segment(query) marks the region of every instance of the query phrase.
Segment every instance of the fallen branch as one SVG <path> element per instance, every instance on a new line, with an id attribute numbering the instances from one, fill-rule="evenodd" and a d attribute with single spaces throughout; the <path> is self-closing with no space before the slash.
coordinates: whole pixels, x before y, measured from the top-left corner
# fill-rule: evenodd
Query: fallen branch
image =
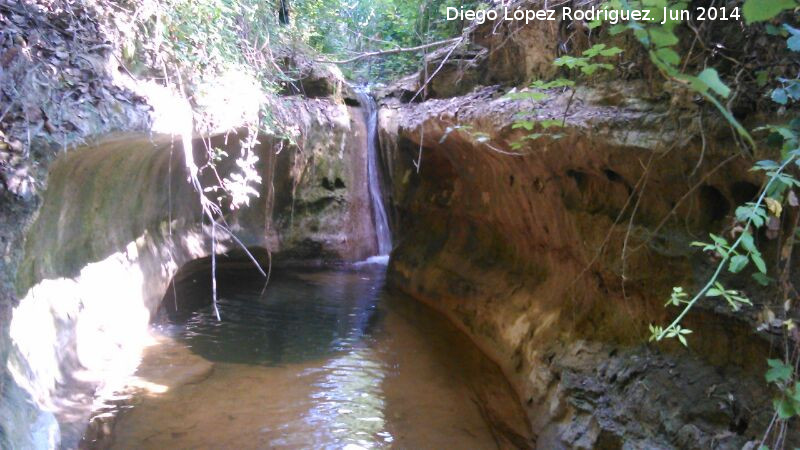
<path id="1" fill-rule="evenodd" d="M 449 44 L 463 39 L 462 37 L 458 37 L 426 44 L 414 47 L 405 48 L 399 47 L 394 49 L 379 51 L 367 52 L 346 60 L 314 60 L 315 62 L 335 64 L 347 64 L 362 59 L 376 56 L 380 56 L 405 52 L 410 52 L 422 50 L 427 48 Z"/>

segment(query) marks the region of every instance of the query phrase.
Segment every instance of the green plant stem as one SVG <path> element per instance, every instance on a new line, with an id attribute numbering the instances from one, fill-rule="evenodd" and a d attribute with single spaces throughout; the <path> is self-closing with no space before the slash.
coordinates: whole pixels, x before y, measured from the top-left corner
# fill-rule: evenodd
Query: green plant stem
<path id="1" fill-rule="evenodd" d="M 669 330 L 674 329 L 695 305 L 713 285 L 728 261 L 730 256 L 741 242 L 746 231 L 749 229 L 752 222 L 752 214 L 746 224 L 743 231 L 720 262 L 713 275 L 700 291 L 690 300 L 680 314 L 675 318 L 671 324 L 667 327 L 657 336 L 656 340 L 661 341 Z M 790 162 L 794 161 L 796 156 L 792 155 L 784 161 L 767 183 L 755 204 L 754 209 L 759 207 L 765 198 L 770 186 Z"/>

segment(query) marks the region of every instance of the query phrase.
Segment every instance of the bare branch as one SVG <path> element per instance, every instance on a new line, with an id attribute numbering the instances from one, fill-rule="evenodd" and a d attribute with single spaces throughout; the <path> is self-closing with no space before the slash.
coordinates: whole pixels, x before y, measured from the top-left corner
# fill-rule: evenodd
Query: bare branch
<path id="1" fill-rule="evenodd" d="M 414 47 L 404 48 L 399 47 L 394 49 L 379 51 L 367 52 L 346 60 L 315 60 L 315 62 L 337 64 L 347 64 L 362 59 L 377 56 L 407 52 L 419 51 L 427 48 L 449 44 L 463 40 L 463 37 L 458 37 L 426 44 Z"/>

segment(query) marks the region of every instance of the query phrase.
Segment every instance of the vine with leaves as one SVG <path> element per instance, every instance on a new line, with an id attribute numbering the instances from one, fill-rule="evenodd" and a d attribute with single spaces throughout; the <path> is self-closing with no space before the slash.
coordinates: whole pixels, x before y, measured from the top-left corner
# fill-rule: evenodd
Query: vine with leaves
<path id="1" fill-rule="evenodd" d="M 711 233 L 709 242 L 693 242 L 692 245 L 713 256 L 716 266 L 711 275 L 700 288 L 691 293 L 682 286 L 674 287 L 665 306 L 679 308 L 679 312 L 671 322 L 665 325 L 650 324 L 650 341 L 676 339 L 686 347 L 692 330 L 682 325 L 684 319 L 700 302 L 721 299 L 735 312 L 754 305 L 747 294 L 740 290 L 729 289 L 721 279 L 724 273 L 738 277 L 749 265 L 753 265 L 752 280 L 763 286 L 776 285 L 783 302 L 782 318 L 778 319 L 772 310 L 760 328 L 778 326 L 782 331 L 785 347 L 783 359 L 769 359 L 765 380 L 777 388 L 778 394 L 773 402 L 775 410 L 773 418 L 760 443 L 760 449 L 781 448 L 785 445 L 787 423 L 794 417 L 800 416 L 800 377 L 797 370 L 800 359 L 800 336 L 797 323 L 788 315 L 797 292 L 789 281 L 791 255 L 795 241 L 800 237 L 798 222 L 800 204 L 796 191 L 800 186 L 797 175 L 800 164 L 800 118 L 792 118 L 787 123 L 756 128 L 753 133 L 766 133 L 768 142 L 780 145 L 780 159 L 758 161 L 751 170 L 764 174 L 765 181 L 755 201 L 745 203 L 736 209 L 731 239 Z M 707 67 L 695 75 L 686 73 L 681 65 L 682 59 L 676 48 L 679 40 L 675 29 L 682 21 L 670 19 L 669 11 L 684 9 L 689 5 L 687 1 L 647 0 L 610 0 L 602 7 L 620 10 L 650 9 L 656 19 L 651 22 L 630 22 L 613 25 L 609 31 L 612 35 L 629 32 L 646 48 L 650 60 L 665 78 L 678 82 L 699 95 L 716 108 L 741 139 L 743 152 L 753 155 L 758 147 L 752 134 L 734 116 L 726 104 L 732 92 L 714 68 Z M 745 0 L 741 13 L 748 25 L 776 20 L 783 11 L 798 8 L 796 0 Z M 792 220 L 779 258 L 783 264 L 778 277 L 770 277 L 770 269 L 757 245 L 757 237 L 761 231 L 765 236 L 775 238 L 782 231 L 781 221 L 786 215 L 784 211 L 792 210 Z M 763 93 L 778 105 L 785 106 L 800 99 L 800 79 L 778 78 L 776 88 Z M 779 28 L 770 23 L 766 26 L 769 34 L 786 36 L 786 47 L 793 52 L 800 52 L 800 31 L 784 22 Z M 769 83 L 763 71 L 759 84 L 765 86 Z"/>

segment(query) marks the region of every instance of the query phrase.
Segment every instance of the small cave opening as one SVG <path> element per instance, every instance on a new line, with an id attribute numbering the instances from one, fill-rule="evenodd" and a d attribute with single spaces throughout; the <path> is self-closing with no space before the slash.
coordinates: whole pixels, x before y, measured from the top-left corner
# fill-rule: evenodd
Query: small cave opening
<path id="1" fill-rule="evenodd" d="M 730 187 L 730 192 L 736 206 L 755 200 L 759 192 L 759 187 L 752 183 L 745 181 L 739 181 L 731 184 Z"/>
<path id="2" fill-rule="evenodd" d="M 171 320 L 181 316 L 211 305 L 213 301 L 211 286 L 212 260 L 211 255 L 190 261 L 180 267 L 170 282 L 160 304 L 158 320 Z M 263 276 L 248 255 L 241 249 L 236 249 L 224 254 L 216 255 L 216 261 L 218 296 L 226 295 L 230 289 L 236 289 L 238 284 L 243 280 L 256 279 Z M 270 253 L 262 247 L 251 247 L 246 250 L 255 258 L 263 271 L 268 271 L 270 267 Z"/>
<path id="3" fill-rule="evenodd" d="M 725 218 L 730 211 L 731 205 L 729 201 L 720 190 L 710 185 L 702 185 L 699 190 L 698 195 L 700 214 L 703 222 L 708 223 L 713 223 Z"/>
<path id="4" fill-rule="evenodd" d="M 347 106 L 356 107 L 360 107 L 362 106 L 358 99 L 351 97 L 346 97 L 344 98 L 344 102 Z"/>
<path id="5" fill-rule="evenodd" d="M 567 170 L 566 174 L 575 181 L 576 185 L 581 192 L 585 191 L 588 186 L 588 182 L 587 175 L 583 172 L 571 169 Z"/>
<path id="6" fill-rule="evenodd" d="M 604 174 L 609 181 L 614 182 L 625 183 L 625 181 L 623 177 L 618 173 L 610 169 L 607 168 L 603 170 Z"/>

